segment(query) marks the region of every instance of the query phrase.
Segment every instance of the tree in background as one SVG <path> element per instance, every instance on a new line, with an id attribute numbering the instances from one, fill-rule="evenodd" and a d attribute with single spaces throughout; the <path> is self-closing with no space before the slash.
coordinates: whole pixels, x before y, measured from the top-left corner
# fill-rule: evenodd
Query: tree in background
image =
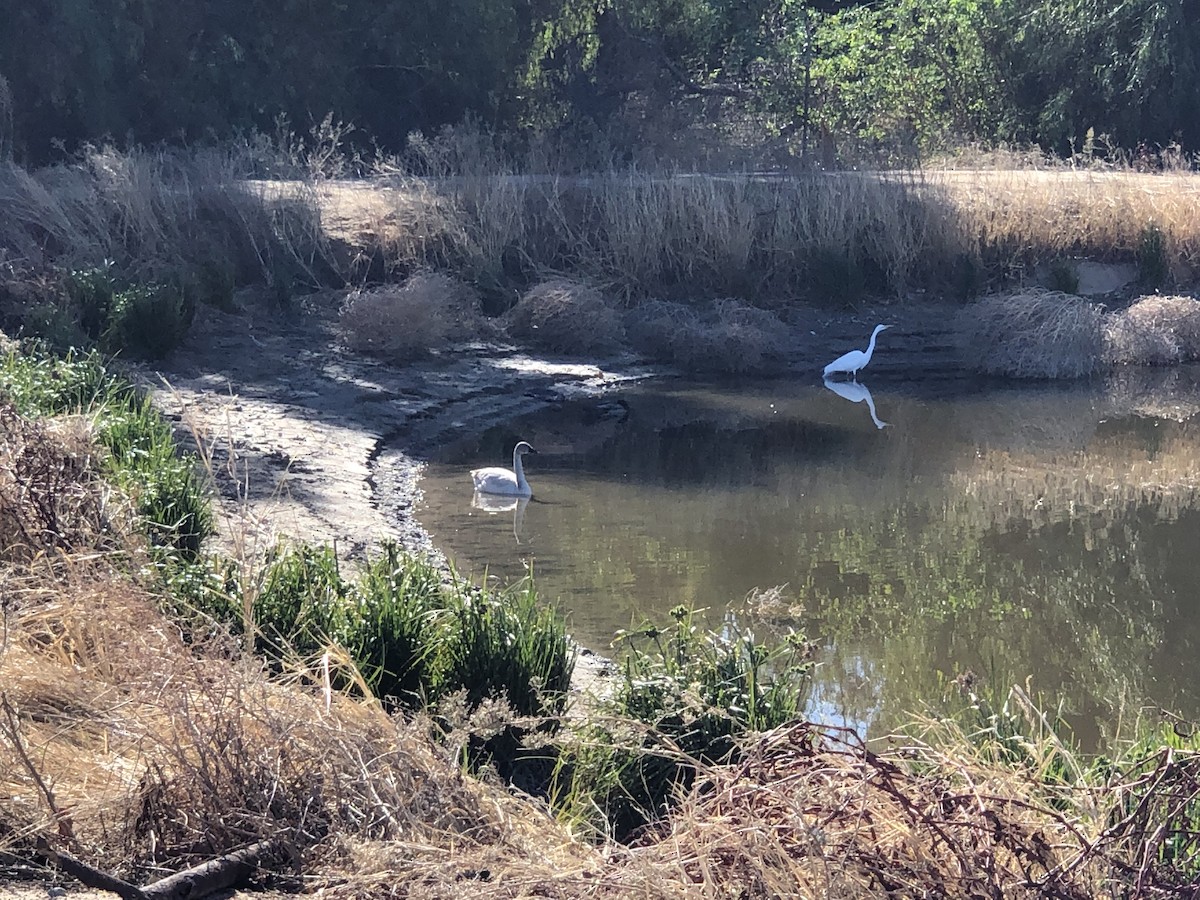
<path id="1" fill-rule="evenodd" d="M 395 151 L 413 130 L 431 131 L 469 115 L 497 132 L 524 133 L 564 130 L 601 136 L 630 158 L 658 132 L 665 153 L 694 149 L 707 132 L 751 152 L 771 145 L 806 157 L 820 147 L 822 160 L 908 163 L 959 142 L 1034 142 L 1062 153 L 1092 132 L 1126 148 L 1177 141 L 1192 151 L 1200 145 L 1200 11 L 1195 0 L 889 0 L 342 0 L 205 0 L 185 5 L 158 0 L 0 0 L 0 72 L 11 94 L 0 139 L 19 158 L 37 163 L 87 141 L 148 142 L 225 138 L 271 127 L 282 116 L 302 131 L 331 115 Z"/>

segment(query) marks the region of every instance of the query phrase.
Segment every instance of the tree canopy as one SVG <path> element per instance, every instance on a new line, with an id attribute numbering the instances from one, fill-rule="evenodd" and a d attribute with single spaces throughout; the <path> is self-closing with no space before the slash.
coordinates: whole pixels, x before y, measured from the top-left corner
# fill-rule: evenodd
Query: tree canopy
<path id="1" fill-rule="evenodd" d="M 39 162 L 87 141 L 152 142 L 209 139 L 271 128 L 282 117 L 300 129 L 332 113 L 388 148 L 398 149 L 412 130 L 432 130 L 470 115 L 501 132 L 587 127 L 603 134 L 625 122 L 624 140 L 634 141 L 668 107 L 702 125 L 746 117 L 800 154 L 825 142 L 847 153 L 902 160 L 965 141 L 1033 143 L 1060 153 L 1079 145 L 1089 133 L 1124 147 L 1200 144 L 1200 4 L 1195 0 L 892 0 L 498 0 L 259 0 L 168 3 L 163 0 L 0 0 L 0 150 Z"/>

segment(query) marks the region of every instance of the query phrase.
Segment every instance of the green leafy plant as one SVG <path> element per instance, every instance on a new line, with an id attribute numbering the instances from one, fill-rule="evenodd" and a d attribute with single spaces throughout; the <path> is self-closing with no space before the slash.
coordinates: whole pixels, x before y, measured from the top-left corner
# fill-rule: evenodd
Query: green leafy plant
<path id="1" fill-rule="evenodd" d="M 762 645 L 750 632 L 731 622 L 718 634 L 699 627 L 694 611 L 681 606 L 672 610 L 673 625 L 663 629 L 650 624 L 621 635 L 623 669 L 611 698 L 603 705 L 613 716 L 612 724 L 593 725 L 581 738 L 565 741 L 551 790 L 556 807 L 568 820 L 589 821 L 596 831 L 623 840 L 668 810 L 680 791 L 690 786 L 701 766 L 727 764 L 736 758 L 743 739 L 797 719 L 809 691 L 811 666 L 808 641 L 795 634 L 777 646 Z"/>
<path id="2" fill-rule="evenodd" d="M 192 323 L 195 311 L 195 302 L 176 286 L 165 284 L 151 284 L 129 288 L 114 294 L 108 326 L 103 336 L 103 344 L 110 353 L 128 351 L 136 356 L 151 360 L 162 359 L 182 342 Z"/>

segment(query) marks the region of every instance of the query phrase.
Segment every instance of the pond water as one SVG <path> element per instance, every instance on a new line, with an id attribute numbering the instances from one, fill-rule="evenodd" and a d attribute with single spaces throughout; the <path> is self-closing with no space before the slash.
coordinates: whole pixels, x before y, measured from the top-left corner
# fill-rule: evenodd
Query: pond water
<path id="1" fill-rule="evenodd" d="M 819 647 L 812 712 L 878 733 L 946 691 L 946 681 L 968 670 L 999 691 L 1016 682 L 1061 703 L 1085 744 L 1101 740 L 1119 702 L 1128 714 L 1148 703 L 1191 718 L 1200 714 L 1200 684 L 1193 675 L 1200 648 L 1200 370 L 1127 372 L 1106 382 L 1032 387 L 957 381 L 826 386 L 797 379 L 735 382 L 647 381 L 611 398 L 555 408 L 446 447 L 424 472 L 418 518 L 462 572 L 512 581 L 532 567 L 540 595 L 561 605 L 578 640 L 604 654 L 616 632 L 648 618 L 663 623 L 677 603 L 703 608 L 712 628 L 733 619 L 759 633 L 801 630 Z M 507 464 L 517 439 L 529 440 L 539 453 L 525 458 L 533 501 L 474 506 L 468 468 Z M 777 587 L 775 603 L 754 602 L 751 592 Z"/>

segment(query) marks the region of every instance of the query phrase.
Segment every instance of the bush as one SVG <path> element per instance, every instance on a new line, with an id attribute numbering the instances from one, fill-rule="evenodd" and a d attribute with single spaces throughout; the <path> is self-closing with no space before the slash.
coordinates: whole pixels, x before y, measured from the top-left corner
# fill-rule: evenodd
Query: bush
<path id="1" fill-rule="evenodd" d="M 565 743 L 556 798 L 568 817 L 587 817 L 580 808 L 600 810 L 604 820 L 598 827 L 621 840 L 664 813 L 694 779 L 700 767 L 727 764 L 736 759 L 744 739 L 797 720 L 810 689 L 812 665 L 807 640 L 796 634 L 774 648 L 760 643 L 744 628 L 726 626 L 720 634 L 702 630 L 689 609 L 677 607 L 671 613 L 675 623 L 664 629 L 648 625 L 619 637 L 624 649 L 622 670 L 613 697 L 602 705 L 620 721 L 639 724 L 641 728 L 598 726 L 578 745 Z"/>
<path id="2" fill-rule="evenodd" d="M 195 304 L 179 287 L 167 284 L 149 284 L 128 288 L 113 295 L 108 327 L 103 337 L 103 344 L 107 352 L 115 354 L 126 351 L 146 360 L 159 360 L 166 356 L 182 342 L 191 326 L 195 312 Z"/>
<path id="3" fill-rule="evenodd" d="M 1080 377 L 1097 371 L 1102 366 L 1104 351 L 1104 314 L 1102 308 L 1080 297 L 1038 289 L 1028 289 L 1017 293 L 985 298 L 967 307 L 959 314 L 957 326 L 964 350 L 971 364 L 980 371 L 1022 378 Z"/>
<path id="4" fill-rule="evenodd" d="M 474 707 L 486 699 L 502 699 L 520 715 L 558 714 L 564 706 L 574 666 L 574 658 L 562 618 L 555 611 L 540 604 L 531 581 L 527 579 L 499 593 L 489 593 L 459 586 L 450 594 L 449 615 L 450 634 L 445 651 L 446 671 L 439 690 L 443 694 L 465 689 L 469 706 Z"/>
<path id="5" fill-rule="evenodd" d="M 687 370 L 732 373 L 751 372 L 763 369 L 768 361 L 787 346 L 787 327 L 774 313 L 731 300 L 720 300 L 703 309 L 662 301 L 651 301 L 640 305 L 629 312 L 625 320 L 630 341 L 638 350 L 654 359 L 676 364 Z"/>
<path id="6" fill-rule="evenodd" d="M 555 279 L 539 283 L 524 293 L 506 317 L 507 328 L 512 335 L 555 352 L 601 352 L 616 349 L 625 339 L 625 329 L 620 315 L 599 291 L 592 287 L 565 279 Z"/>
<path id="7" fill-rule="evenodd" d="M 450 276 L 434 273 L 420 273 L 410 277 L 400 286 L 353 292 L 348 297 L 340 318 L 341 339 L 351 349 L 394 363 L 406 362 L 440 348 L 455 339 L 469 339 L 477 333 L 479 300 L 470 288 Z"/>
<path id="8" fill-rule="evenodd" d="M 1162 365 L 1200 359 L 1200 301 L 1188 297 L 1155 295 L 1142 298 L 1124 310 L 1108 315 L 1105 320 L 1105 358 L 1110 364 Z"/>

